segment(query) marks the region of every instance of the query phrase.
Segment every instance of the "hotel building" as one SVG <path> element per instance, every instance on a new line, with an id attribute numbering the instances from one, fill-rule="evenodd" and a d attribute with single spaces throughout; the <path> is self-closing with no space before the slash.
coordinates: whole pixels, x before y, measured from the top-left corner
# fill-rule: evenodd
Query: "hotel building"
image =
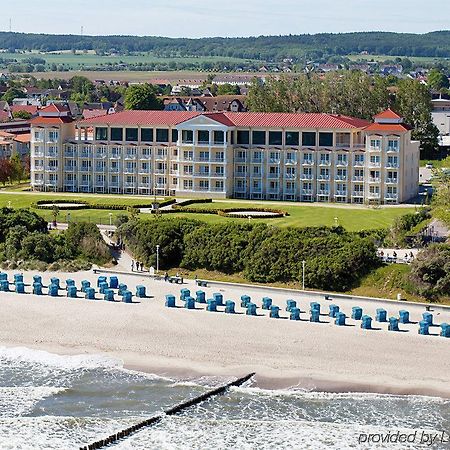
<path id="1" fill-rule="evenodd" d="M 49 105 L 32 122 L 31 161 L 31 182 L 34 190 L 94 193 L 111 193 L 168 196 L 281 200 L 289 201 L 359 203 L 373 202 L 383 204 L 404 202 L 418 195 L 419 167 L 419 143 L 411 140 L 411 130 L 395 112 L 388 110 L 376 116 L 373 122 L 332 114 L 240 113 L 210 113 L 170 111 L 126 111 L 75 122 L 67 109 L 60 105 Z"/>

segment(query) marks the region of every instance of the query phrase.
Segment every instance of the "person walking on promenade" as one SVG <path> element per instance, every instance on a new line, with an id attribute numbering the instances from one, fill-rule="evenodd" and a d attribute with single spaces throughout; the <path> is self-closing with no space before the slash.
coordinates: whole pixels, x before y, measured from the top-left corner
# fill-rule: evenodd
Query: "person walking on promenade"
<path id="1" fill-rule="evenodd" d="M 167 272 L 165 272 L 164 275 L 164 281 L 167 282 L 169 278 L 169 276 Z"/>
<path id="2" fill-rule="evenodd" d="M 140 264 L 137 260 L 136 262 L 136 271 L 139 271 L 139 268 Z"/>
<path id="3" fill-rule="evenodd" d="M 134 269 L 134 260 L 132 260 L 131 263 L 131 270 L 133 273 Z"/>

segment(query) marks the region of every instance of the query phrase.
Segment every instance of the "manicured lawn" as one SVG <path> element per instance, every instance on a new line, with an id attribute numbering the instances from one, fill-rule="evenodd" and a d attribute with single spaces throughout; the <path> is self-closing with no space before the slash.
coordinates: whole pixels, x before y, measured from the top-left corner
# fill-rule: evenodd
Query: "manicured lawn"
<path id="1" fill-rule="evenodd" d="M 336 222 L 351 231 L 389 227 L 396 217 L 412 212 L 415 208 L 399 208 L 393 207 L 376 209 L 363 207 L 355 208 L 350 205 L 337 207 L 329 206 L 313 206 L 305 204 L 278 202 L 259 202 L 240 200 L 234 201 L 216 201 L 204 204 L 195 204 L 190 207 L 212 208 L 263 207 L 285 210 L 290 214 L 286 217 L 275 219 L 251 219 L 251 223 L 264 222 L 279 226 L 334 226 Z M 10 201 L 13 208 L 29 208 L 35 202 L 42 200 L 54 200 L 75 199 L 107 205 L 121 205 L 132 206 L 138 204 L 152 204 L 153 196 L 96 195 L 90 194 L 7 192 L 3 191 L 0 195 L 0 207 L 8 206 Z M 69 211 L 71 221 L 80 221 L 84 220 L 104 224 L 109 224 L 110 212 L 113 219 L 119 215 L 128 214 L 127 211 L 117 210 L 108 210 L 85 209 L 68 211 L 61 210 L 57 221 L 66 222 Z M 242 223 L 248 219 L 222 217 L 217 215 L 207 214 L 176 213 L 169 216 L 192 218 L 210 223 L 221 223 L 233 221 Z M 48 221 L 52 220 L 52 212 L 49 210 L 33 209 Z M 140 214 L 143 219 L 151 219 L 152 215 Z"/>
<path id="2" fill-rule="evenodd" d="M 213 203 L 205 204 L 191 205 L 192 208 L 198 207 L 205 208 L 233 208 L 249 206 L 250 207 L 264 207 L 283 210 L 288 212 L 289 216 L 283 218 L 267 219 L 250 219 L 251 223 L 264 222 L 279 226 L 296 226 L 300 227 L 311 226 L 333 226 L 337 223 L 348 230 L 353 231 L 378 228 L 382 228 L 390 226 L 395 218 L 414 211 L 414 207 L 408 208 L 394 208 L 396 207 L 374 209 L 370 208 L 335 207 L 329 206 L 314 206 L 302 204 L 291 204 L 272 202 L 235 201 L 231 202 L 223 201 L 214 201 Z M 208 214 L 178 213 L 175 216 L 192 218 L 210 223 L 222 223 L 228 221 L 233 221 L 242 222 L 249 219 L 243 219 L 224 217 Z"/>

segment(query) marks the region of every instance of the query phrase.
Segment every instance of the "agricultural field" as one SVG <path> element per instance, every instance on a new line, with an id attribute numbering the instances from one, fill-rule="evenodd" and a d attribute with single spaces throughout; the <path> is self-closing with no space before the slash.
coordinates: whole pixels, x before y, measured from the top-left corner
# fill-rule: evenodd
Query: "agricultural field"
<path id="1" fill-rule="evenodd" d="M 171 62 L 188 64 L 191 63 L 202 63 L 206 62 L 211 63 L 221 62 L 236 63 L 252 62 L 252 60 L 245 60 L 237 58 L 223 56 L 179 57 L 175 56 L 170 58 L 156 56 L 151 53 L 144 53 L 129 55 L 102 56 L 91 52 L 86 53 L 80 52 L 75 53 L 69 52 L 57 52 L 45 53 L 35 52 L 13 53 L 1 52 L 0 57 L 6 59 L 15 59 L 19 63 L 31 57 L 37 57 L 45 60 L 47 64 L 51 64 L 64 65 L 71 69 L 79 69 L 85 66 L 93 67 L 98 66 L 105 66 L 109 64 L 163 63 Z"/>
<path id="2" fill-rule="evenodd" d="M 346 55 L 347 58 L 353 61 L 361 60 L 365 61 L 369 61 L 382 62 L 386 60 L 394 60 L 397 58 L 401 59 L 406 58 L 414 63 L 419 64 L 435 64 L 443 61 L 448 60 L 448 58 L 428 57 L 418 57 L 412 56 L 410 57 L 400 56 L 382 55 L 364 54 L 354 54 L 350 55 Z"/>

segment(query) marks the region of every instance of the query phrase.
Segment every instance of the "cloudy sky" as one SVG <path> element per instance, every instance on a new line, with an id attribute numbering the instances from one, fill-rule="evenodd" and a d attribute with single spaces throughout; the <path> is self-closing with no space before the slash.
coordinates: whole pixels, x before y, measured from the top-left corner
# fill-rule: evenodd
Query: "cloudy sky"
<path id="1" fill-rule="evenodd" d="M 0 17 L 0 31 L 8 31 L 10 17 L 12 21 L 12 30 L 20 32 L 42 32 L 56 34 L 79 34 L 83 25 L 85 34 L 99 35 L 106 34 L 152 35 L 176 37 L 233 36 L 269 35 L 379 30 L 422 33 L 435 30 L 450 29 L 450 0 L 405 0 L 401 1 L 383 0 L 189 0 L 68 0 L 3 0 Z"/>

